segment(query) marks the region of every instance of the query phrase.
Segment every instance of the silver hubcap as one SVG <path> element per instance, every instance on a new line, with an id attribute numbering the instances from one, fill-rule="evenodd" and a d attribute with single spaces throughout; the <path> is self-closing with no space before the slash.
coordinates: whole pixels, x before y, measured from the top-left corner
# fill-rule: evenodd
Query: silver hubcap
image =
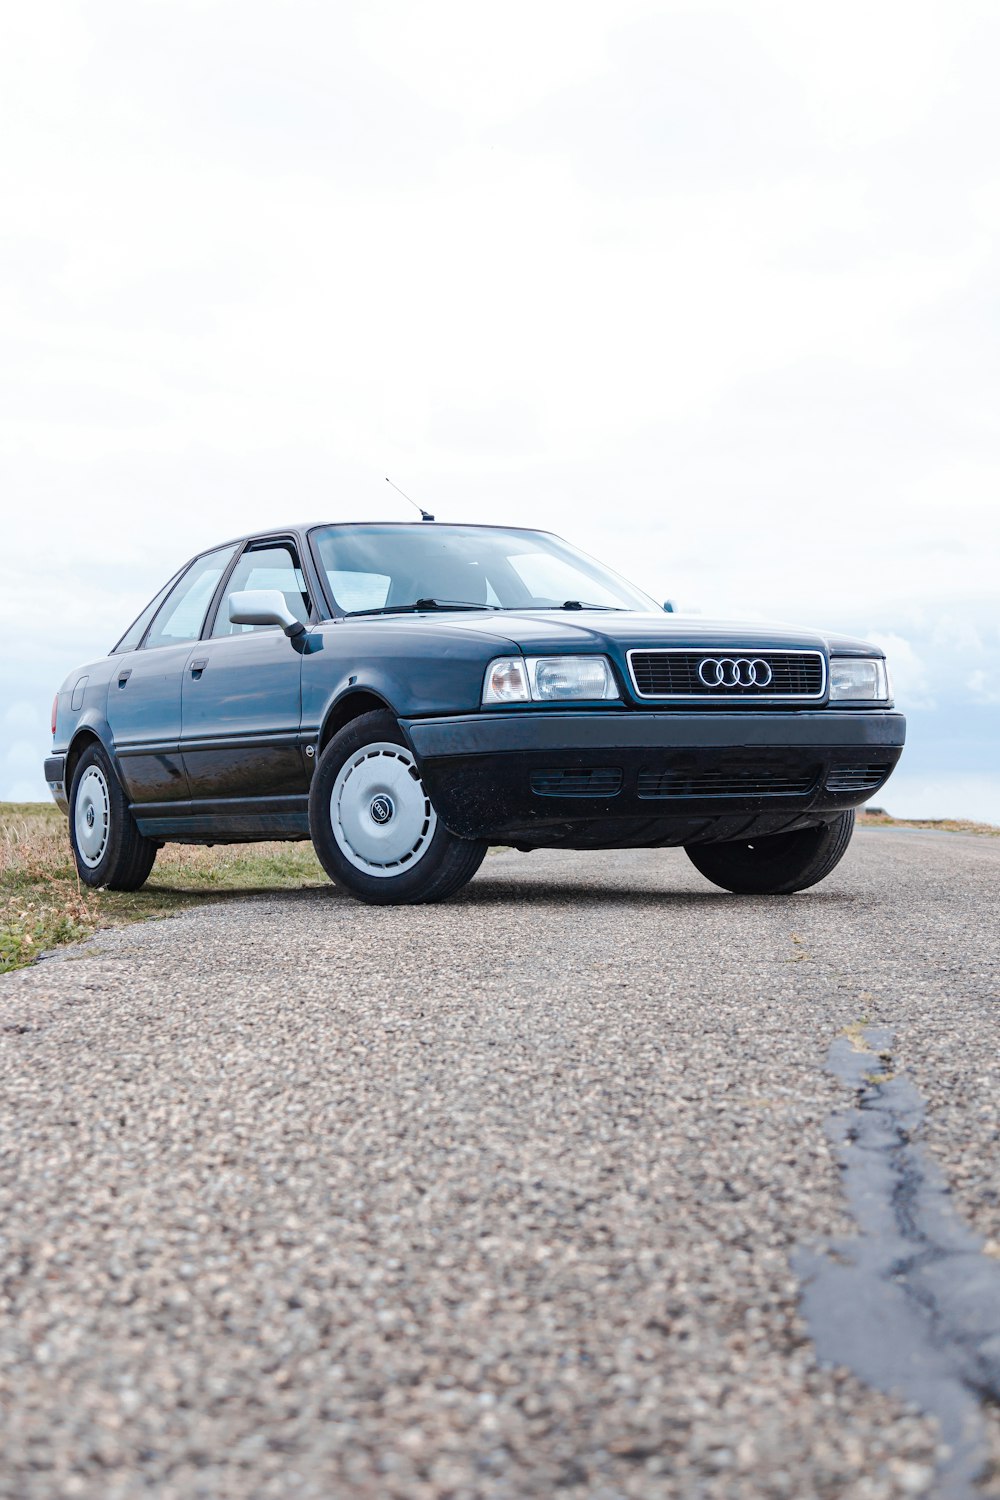
<path id="1" fill-rule="evenodd" d="M 77 850 L 83 863 L 92 868 L 99 864 L 106 851 L 110 829 L 110 803 L 107 783 L 103 772 L 96 766 L 90 766 L 84 773 L 77 791 L 74 819 Z"/>
<path id="2" fill-rule="evenodd" d="M 389 877 L 413 866 L 426 854 L 436 829 L 437 819 L 412 757 L 405 747 L 387 742 L 371 744 L 348 759 L 337 774 L 331 794 L 331 825 L 339 849 L 353 866 L 374 877 Z"/>

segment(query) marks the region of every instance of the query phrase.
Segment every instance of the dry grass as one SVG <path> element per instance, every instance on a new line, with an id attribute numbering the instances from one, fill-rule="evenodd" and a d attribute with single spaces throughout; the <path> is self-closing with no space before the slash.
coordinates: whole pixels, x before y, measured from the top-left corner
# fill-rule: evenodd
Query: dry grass
<path id="1" fill-rule="evenodd" d="M 994 825 L 958 819 L 917 820 L 896 818 L 879 808 L 859 810 L 858 827 L 901 827 L 977 834 L 992 837 L 1000 837 L 1000 828 Z"/>
<path id="2" fill-rule="evenodd" d="M 45 804 L 0 804 L 0 973 L 30 963 L 42 952 L 64 943 L 82 940 L 101 927 L 171 914 L 218 892 L 302 887 L 329 884 L 309 843 L 268 843 L 207 848 L 174 846 L 161 850 L 147 885 L 137 893 L 93 891 L 78 880 L 69 845 L 66 819 L 55 807 Z"/>

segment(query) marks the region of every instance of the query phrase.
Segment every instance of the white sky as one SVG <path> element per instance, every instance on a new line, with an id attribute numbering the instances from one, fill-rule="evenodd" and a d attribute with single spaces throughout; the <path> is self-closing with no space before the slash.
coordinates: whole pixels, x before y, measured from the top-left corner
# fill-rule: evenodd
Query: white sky
<path id="1" fill-rule="evenodd" d="M 999 8 L 993 3 L 821 3 L 511 0 L 504 4 L 221 0 L 60 0 L 6 8 L 0 63 L 0 477 L 5 537 L 0 573 L 5 739 L 0 745 L 0 796 L 40 797 L 51 693 L 74 664 L 105 651 L 158 585 L 195 550 L 251 528 L 300 518 L 404 517 L 386 473 L 443 519 L 539 524 L 570 537 L 652 591 L 713 614 L 769 616 L 875 634 L 887 644 L 914 735 L 885 800 L 894 810 L 1000 818 L 1000 608 L 1000 178 Z"/>

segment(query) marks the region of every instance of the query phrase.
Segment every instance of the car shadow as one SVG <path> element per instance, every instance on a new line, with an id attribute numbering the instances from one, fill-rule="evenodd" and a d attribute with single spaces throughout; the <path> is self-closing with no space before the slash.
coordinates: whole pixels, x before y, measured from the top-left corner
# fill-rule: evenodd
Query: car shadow
<path id="1" fill-rule="evenodd" d="M 602 885 L 571 880 L 506 880 L 502 878 L 478 877 L 447 904 L 476 905 L 508 905 L 526 900 L 580 906 L 662 906 L 700 908 L 723 906 L 745 907 L 748 902 L 785 903 L 793 898 L 786 895 L 738 895 L 716 888 L 700 890 L 671 889 L 648 885 Z M 795 898 L 835 908 L 852 904 L 855 899 L 853 892 L 812 890 L 795 893 Z"/>
<path id="2" fill-rule="evenodd" d="M 277 895 L 292 900 L 304 900 L 319 894 L 331 894 L 337 897 L 346 897 L 346 893 L 331 884 L 314 884 L 293 887 L 281 885 L 267 886 L 252 886 L 198 887 L 147 882 L 142 889 L 142 893 L 155 897 L 170 897 L 191 901 L 246 901 L 256 898 L 273 900 Z"/>
<path id="3" fill-rule="evenodd" d="M 750 902 L 777 904 L 793 899 L 785 895 L 740 896 L 715 888 L 691 890 L 664 888 L 660 886 L 585 883 L 572 879 L 514 879 L 482 873 L 460 891 L 440 904 L 442 908 L 472 906 L 508 907 L 525 901 L 579 907 L 640 907 L 706 908 L 723 906 L 744 907 Z M 352 902 L 354 898 L 332 883 L 295 886 L 201 888 L 149 883 L 144 889 L 152 897 L 172 897 L 185 902 L 234 902 L 273 901 L 277 898 L 291 904 L 311 902 L 317 897 Z M 834 909 L 851 905 L 856 898 L 853 892 L 812 889 L 795 894 L 795 899 Z M 356 902 L 359 912 L 366 909 L 364 902 Z"/>

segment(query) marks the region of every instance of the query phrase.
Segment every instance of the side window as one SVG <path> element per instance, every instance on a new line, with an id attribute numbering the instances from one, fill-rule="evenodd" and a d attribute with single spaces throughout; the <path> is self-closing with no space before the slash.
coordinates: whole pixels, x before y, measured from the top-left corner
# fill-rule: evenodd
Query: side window
<path id="1" fill-rule="evenodd" d="M 137 648 L 149 623 L 176 581 L 177 574 L 159 592 L 138 617 L 126 633 L 115 646 L 110 654 L 118 654 L 133 651 Z"/>
<path id="2" fill-rule="evenodd" d="M 248 549 L 238 561 L 219 606 L 212 632 L 213 637 L 245 633 L 263 629 L 277 629 L 273 626 L 251 626 L 232 623 L 229 618 L 229 604 L 233 594 L 247 590 L 277 590 L 282 594 L 290 611 L 304 624 L 309 622 L 310 604 L 305 581 L 294 551 L 289 544 L 273 544 Z"/>
<path id="3" fill-rule="evenodd" d="M 208 607 L 217 585 L 235 550 L 235 546 L 228 546 L 204 555 L 194 561 L 168 596 L 155 618 L 145 643 L 145 649 L 196 640 L 200 634 Z"/>

